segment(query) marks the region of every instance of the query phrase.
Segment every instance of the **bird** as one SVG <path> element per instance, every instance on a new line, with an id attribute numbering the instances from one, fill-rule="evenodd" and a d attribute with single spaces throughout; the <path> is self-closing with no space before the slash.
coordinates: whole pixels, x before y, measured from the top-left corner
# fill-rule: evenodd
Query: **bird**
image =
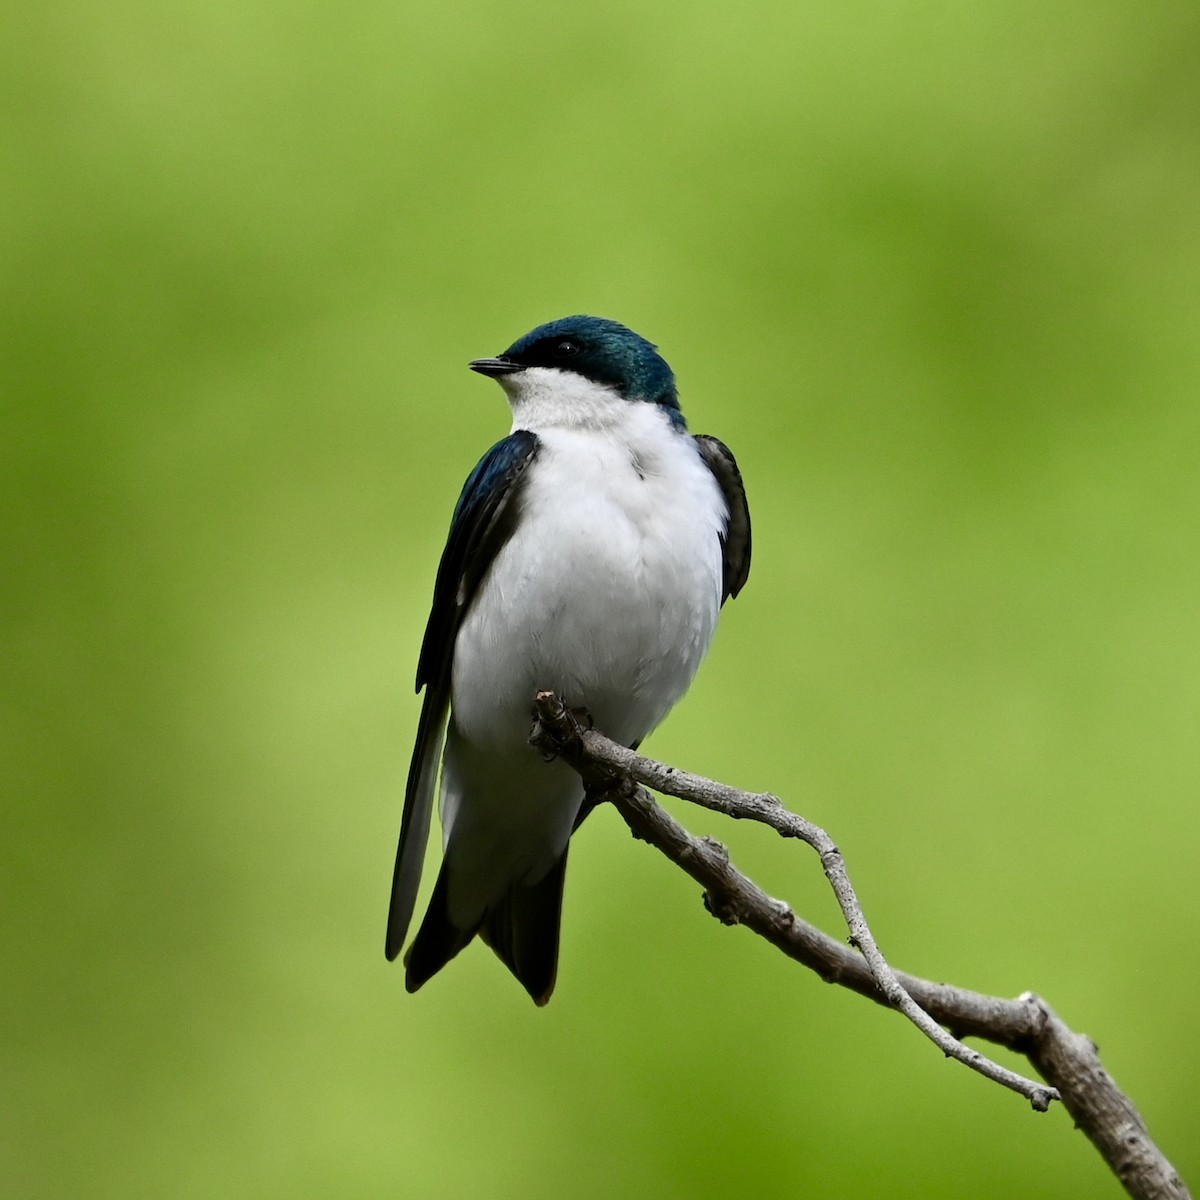
<path id="1" fill-rule="evenodd" d="M 751 528 L 745 490 L 735 458 L 720 439 L 688 433 L 673 372 L 654 344 L 615 320 L 578 314 L 539 325 L 497 356 L 471 360 L 470 369 L 499 383 L 512 409 L 512 431 L 489 450 L 469 474 L 453 512 L 418 661 L 416 684 L 424 693 L 406 789 L 387 923 L 386 958 L 393 961 L 403 948 L 414 913 L 439 777 L 443 857 L 425 914 L 404 959 L 406 989 L 415 992 L 479 935 L 540 1007 L 548 1001 L 555 986 L 567 844 L 588 809 L 580 777 L 560 760 L 547 762 L 529 743 L 535 692 L 553 689 L 571 708 L 586 710 L 596 730 L 635 749 L 685 693 L 710 645 L 721 608 L 747 583 L 751 554 Z"/>

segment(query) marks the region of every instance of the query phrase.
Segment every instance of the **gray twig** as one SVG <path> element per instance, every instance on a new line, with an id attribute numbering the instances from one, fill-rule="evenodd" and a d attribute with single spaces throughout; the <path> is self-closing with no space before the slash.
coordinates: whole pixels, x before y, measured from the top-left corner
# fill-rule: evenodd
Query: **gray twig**
<path id="1" fill-rule="evenodd" d="M 949 1056 L 1026 1097 L 1037 1112 L 1060 1100 L 1132 1196 L 1140 1200 L 1191 1200 L 1187 1189 L 1150 1137 L 1136 1109 L 1103 1068 L 1091 1040 L 1070 1030 L 1038 996 L 1028 992 L 1010 1001 L 893 971 L 877 947 L 835 843 L 824 830 L 791 812 L 772 794 L 747 792 L 658 763 L 617 744 L 593 729 L 585 729 L 554 692 L 537 692 L 532 742 L 545 752 L 561 757 L 582 775 L 591 802 L 612 801 L 635 835 L 651 843 L 704 887 L 706 907 L 726 924 L 743 924 L 824 978 L 902 1012 Z M 726 847 L 711 838 L 696 838 L 666 813 L 639 783 L 735 818 L 764 822 L 785 837 L 798 838 L 816 850 L 851 932 L 848 946 L 799 918 L 786 903 L 773 899 L 731 865 Z M 1048 1084 L 1040 1084 L 1007 1069 L 961 1043 L 964 1036 L 980 1037 L 1026 1055 Z"/>

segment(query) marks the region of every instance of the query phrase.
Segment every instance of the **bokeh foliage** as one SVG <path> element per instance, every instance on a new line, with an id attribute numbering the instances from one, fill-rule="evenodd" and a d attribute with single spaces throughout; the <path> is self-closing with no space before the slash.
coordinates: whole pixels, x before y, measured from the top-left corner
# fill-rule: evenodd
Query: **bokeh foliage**
<path id="1" fill-rule="evenodd" d="M 540 1012 L 479 946 L 412 999 L 381 955 L 385 901 L 416 703 L 408 688 L 448 513 L 467 469 L 508 426 L 500 392 L 463 368 L 543 319 L 579 310 L 619 317 L 658 341 L 677 370 L 692 428 L 722 435 L 740 456 L 755 513 L 756 568 L 692 694 L 648 747 L 659 756 L 746 786 L 771 788 L 835 832 L 890 956 L 902 967 L 1009 995 L 1032 986 L 1095 1039 L 1185 1176 L 1200 1177 L 1197 980 L 1200 736 L 1200 204 L 1200 10 L 1188 2 L 980 3 L 539 4 L 88 3 L 66 0 L 9 14 L 4 57 L 2 461 L 4 1049 L 0 1183 L 6 1196 L 1090 1196 L 1120 1193 L 1061 1110 L 1045 1118 L 940 1058 L 896 1018 L 818 983 L 748 936 L 705 918 L 694 887 L 599 813 L 573 851 L 558 995 Z M 815 862 L 762 832 L 685 814 L 772 889 L 836 932 Z"/>

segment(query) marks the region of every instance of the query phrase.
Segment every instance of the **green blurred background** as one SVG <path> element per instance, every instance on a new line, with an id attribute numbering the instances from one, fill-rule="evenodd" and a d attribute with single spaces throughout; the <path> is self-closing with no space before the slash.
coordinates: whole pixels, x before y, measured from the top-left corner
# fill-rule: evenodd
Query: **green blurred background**
<path id="1" fill-rule="evenodd" d="M 501 392 L 464 368 L 544 319 L 582 310 L 620 318 L 657 341 L 677 371 L 692 428 L 727 439 L 745 470 L 755 521 L 755 568 L 690 696 L 647 747 L 660 757 L 745 786 L 774 789 L 839 840 L 886 951 L 903 968 L 1006 995 L 1034 987 L 1095 1040 L 1184 1176 L 1200 1176 L 1198 780 L 1200 776 L 1200 313 L 1200 12 L 1193 2 L 604 4 L 587 9 L 542 4 L 88 3 L 67 1 L 10 12 L 4 41 L 3 402 L 3 1043 L 0 1187 L 9 1197 L 1116 1196 L 1121 1192 L 1061 1109 L 1046 1116 L 943 1059 L 897 1017 L 819 982 L 752 937 L 706 918 L 694 886 L 603 812 L 586 825 L 572 853 L 558 994 L 541 1012 L 479 945 L 413 998 L 382 954 L 385 906 L 417 703 L 410 686 L 437 558 L 461 479 L 509 423 Z M 737 862 L 832 932 L 840 926 L 813 857 L 756 829 L 682 812 L 691 826 L 728 839 Z"/>

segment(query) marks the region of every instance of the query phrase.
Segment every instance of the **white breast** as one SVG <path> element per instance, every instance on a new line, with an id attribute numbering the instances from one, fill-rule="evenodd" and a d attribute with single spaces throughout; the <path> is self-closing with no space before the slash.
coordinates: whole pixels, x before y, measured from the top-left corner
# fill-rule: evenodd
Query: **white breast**
<path id="1" fill-rule="evenodd" d="M 517 530 L 497 556 L 458 635 L 454 658 L 452 703 L 457 734 L 483 752 L 526 753 L 532 694 L 540 687 L 561 691 L 571 705 L 586 706 L 603 732 L 626 744 L 644 737 L 686 691 L 712 639 L 720 605 L 722 570 L 719 536 L 728 520 L 723 496 L 690 437 L 673 426 L 665 412 L 651 403 L 625 401 L 606 389 L 553 371 L 529 370 L 510 390 L 516 427 L 534 430 L 542 444 L 526 475 Z"/>

